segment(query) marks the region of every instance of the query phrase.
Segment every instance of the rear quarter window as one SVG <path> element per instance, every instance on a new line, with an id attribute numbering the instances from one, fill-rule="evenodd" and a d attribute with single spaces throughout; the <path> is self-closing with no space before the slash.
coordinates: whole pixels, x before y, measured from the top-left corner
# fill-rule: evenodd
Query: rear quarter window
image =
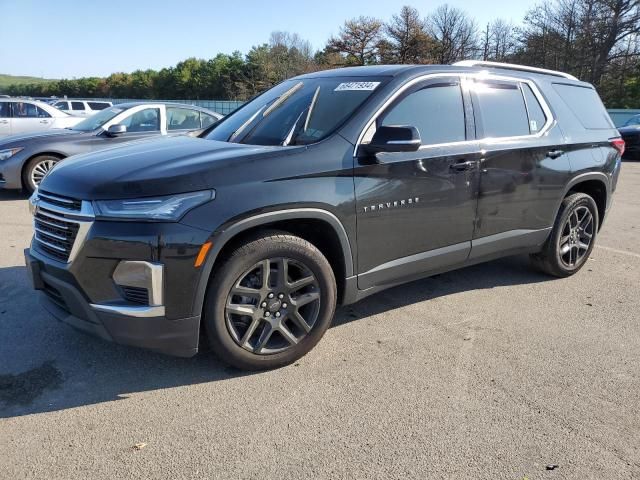
<path id="1" fill-rule="evenodd" d="M 88 106 L 93 110 L 102 110 L 111 106 L 107 103 L 103 102 L 87 102 Z"/>
<path id="2" fill-rule="evenodd" d="M 592 88 L 575 85 L 561 84 L 554 83 L 553 87 L 563 101 L 581 123 L 585 129 L 608 129 L 615 128 L 605 108 L 596 91 Z"/>

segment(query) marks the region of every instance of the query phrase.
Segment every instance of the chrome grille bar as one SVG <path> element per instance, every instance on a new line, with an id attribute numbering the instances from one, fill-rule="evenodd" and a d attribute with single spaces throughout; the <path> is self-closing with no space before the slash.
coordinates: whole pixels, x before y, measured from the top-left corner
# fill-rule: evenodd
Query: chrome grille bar
<path id="1" fill-rule="evenodd" d="M 32 246 L 43 253 L 59 261 L 71 263 L 79 251 L 94 220 L 93 210 L 90 202 L 71 199 L 44 192 L 36 191 L 31 198 L 30 202 L 34 218 L 34 234 Z"/>

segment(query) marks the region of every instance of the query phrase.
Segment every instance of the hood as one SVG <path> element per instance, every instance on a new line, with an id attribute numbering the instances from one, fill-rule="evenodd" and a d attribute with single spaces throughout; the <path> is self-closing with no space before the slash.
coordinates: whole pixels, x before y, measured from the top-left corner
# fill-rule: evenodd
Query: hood
<path id="1" fill-rule="evenodd" d="M 33 132 L 21 134 L 10 135 L 5 137 L 0 138 L 0 148 L 18 146 L 25 146 L 25 143 L 47 138 L 74 135 L 85 133 L 83 132 L 65 129 L 49 129 L 49 130 L 37 132 Z"/>
<path id="2" fill-rule="evenodd" d="M 251 161 L 297 149 L 301 147 L 286 147 L 256 146 L 222 142 L 184 136 L 178 136 L 137 142 L 93 153 L 75 156 L 58 164 L 45 178 L 40 186 L 43 190 L 74 198 L 88 200 L 129 198 L 164 195 L 215 188 L 222 181 L 219 173 L 226 167 L 225 173 L 232 169 L 237 174 L 251 168 Z"/>

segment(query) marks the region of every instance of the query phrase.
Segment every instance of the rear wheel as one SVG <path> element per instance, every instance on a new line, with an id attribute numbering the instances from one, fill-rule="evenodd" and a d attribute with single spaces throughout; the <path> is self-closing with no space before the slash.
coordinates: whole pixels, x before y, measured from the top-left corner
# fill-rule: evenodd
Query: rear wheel
<path id="1" fill-rule="evenodd" d="M 583 193 L 576 193 L 566 197 L 563 201 L 551 234 L 540 253 L 531 256 L 532 262 L 536 267 L 544 272 L 557 277 L 566 277 L 574 274 L 584 266 L 594 246 L 599 224 L 598 209 L 592 197 Z"/>
<path id="2" fill-rule="evenodd" d="M 327 260 L 317 248 L 303 239 L 282 232 L 270 232 L 248 240 L 234 251 L 215 272 L 205 301 L 204 320 L 211 349 L 224 361 L 240 369 L 257 370 L 280 367 L 299 359 L 314 347 L 324 334 L 332 320 L 336 303 L 336 285 L 333 272 Z"/>
<path id="3" fill-rule="evenodd" d="M 27 164 L 23 174 L 23 186 L 30 194 L 37 188 L 43 179 L 60 160 L 60 158 L 49 155 L 40 155 L 42 156 L 37 156 L 31 159 Z"/>

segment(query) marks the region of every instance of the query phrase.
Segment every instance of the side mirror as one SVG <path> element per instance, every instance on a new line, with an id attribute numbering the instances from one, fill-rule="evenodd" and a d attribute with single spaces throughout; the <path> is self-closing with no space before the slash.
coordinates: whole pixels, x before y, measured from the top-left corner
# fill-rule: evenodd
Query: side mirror
<path id="1" fill-rule="evenodd" d="M 394 152 L 413 152 L 418 150 L 421 145 L 421 139 L 420 134 L 417 128 L 412 126 L 384 126 L 378 127 L 370 143 L 360 145 L 367 153 L 372 154 L 383 152 L 391 153 Z"/>
<path id="2" fill-rule="evenodd" d="M 126 133 L 127 129 L 128 128 L 124 125 L 118 124 L 114 124 L 109 127 L 107 131 L 108 136 L 112 136 L 113 137 Z"/>

